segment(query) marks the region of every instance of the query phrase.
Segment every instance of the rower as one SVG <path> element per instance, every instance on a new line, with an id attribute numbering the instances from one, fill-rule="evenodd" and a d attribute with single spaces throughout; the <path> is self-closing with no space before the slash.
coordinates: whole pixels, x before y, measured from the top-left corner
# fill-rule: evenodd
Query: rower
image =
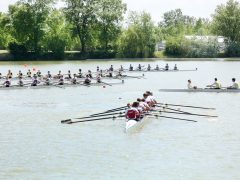
<path id="1" fill-rule="evenodd" d="M 188 81 L 188 87 L 187 85 L 188 89 L 197 89 L 197 86 L 192 86 L 192 83 L 190 79 Z"/>
<path id="2" fill-rule="evenodd" d="M 2 73 L 0 73 L 0 79 L 4 78 L 2 77 Z"/>
<path id="3" fill-rule="evenodd" d="M 77 80 L 76 75 L 75 73 L 74 76 L 71 82 L 73 83 L 71 84 L 77 84 Z"/>
<path id="4" fill-rule="evenodd" d="M 155 70 L 159 71 L 160 69 L 158 65 L 157 64 Z"/>
<path id="5" fill-rule="evenodd" d="M 88 70 L 88 77 L 92 79 L 92 74 L 91 70 Z"/>
<path id="6" fill-rule="evenodd" d="M 13 75 L 13 74 L 10 69 L 9 71 L 8 69 L 7 78 L 11 79 Z"/>
<path id="7" fill-rule="evenodd" d="M 37 80 L 37 75 L 35 74 L 34 73 L 33 78 L 36 78 Z"/>
<path id="8" fill-rule="evenodd" d="M 110 66 L 109 71 L 114 71 L 113 65 L 111 65 L 111 68 Z"/>
<path id="9" fill-rule="evenodd" d="M 99 74 L 97 74 L 101 77 L 103 77 L 103 70 L 100 70 Z"/>
<path id="10" fill-rule="evenodd" d="M 83 70 L 79 69 L 78 76 L 78 78 L 82 78 L 83 76 L 82 75 L 82 71 Z"/>
<path id="11" fill-rule="evenodd" d="M 122 65 L 120 67 L 120 71 L 124 71 L 124 69 Z"/>
<path id="12" fill-rule="evenodd" d="M 58 85 L 64 85 L 64 80 L 63 75 L 61 75 L 59 80 Z"/>
<path id="13" fill-rule="evenodd" d="M 27 73 L 27 77 L 30 78 L 31 78 L 31 73 L 32 75 L 30 68 Z"/>
<path id="14" fill-rule="evenodd" d="M 121 71 L 118 71 L 118 74 L 115 76 L 119 77 L 122 77 L 123 76 Z"/>
<path id="15" fill-rule="evenodd" d="M 217 81 L 219 80 L 216 78 L 214 79 L 214 83 L 211 85 L 206 86 L 214 89 L 221 89 L 221 83 Z"/>
<path id="16" fill-rule="evenodd" d="M 239 83 L 237 83 L 235 78 L 232 78 L 232 82 L 233 82 L 232 86 L 230 86 L 226 89 L 239 89 Z"/>
<path id="17" fill-rule="evenodd" d="M 168 62 L 165 66 L 165 71 L 168 71 L 169 69 L 169 67 Z"/>
<path id="18" fill-rule="evenodd" d="M 39 82 L 37 79 L 37 77 L 34 77 L 33 81 L 32 82 L 31 86 L 37 86 Z"/>
<path id="19" fill-rule="evenodd" d="M 2 84 L 6 86 L 4 87 L 10 87 L 11 85 L 11 83 L 8 77 L 7 77 L 5 82 Z"/>
<path id="20" fill-rule="evenodd" d="M 125 116 L 127 120 L 134 120 L 138 121 L 141 119 L 139 119 L 140 117 L 140 113 L 138 109 L 139 105 L 139 104 L 138 102 L 134 102 L 132 105 L 132 107 L 131 105 L 127 111 L 126 110 Z"/>
<path id="21" fill-rule="evenodd" d="M 175 64 L 174 69 L 174 70 L 178 70 L 177 65 L 178 64 Z"/>
<path id="22" fill-rule="evenodd" d="M 45 83 L 45 85 L 49 86 L 50 84 L 50 79 L 51 78 L 47 77 L 44 83 Z"/>
<path id="23" fill-rule="evenodd" d="M 133 67 L 130 63 L 129 71 L 133 71 Z"/>
<path id="24" fill-rule="evenodd" d="M 108 77 L 113 77 L 113 72 L 112 74 L 111 70 L 107 76 Z"/>
<path id="25" fill-rule="evenodd" d="M 23 75 L 21 71 L 22 70 L 19 70 L 18 77 L 18 78 L 23 77 Z"/>
<path id="26" fill-rule="evenodd" d="M 138 70 L 141 71 L 141 64 L 138 65 Z"/>
<path id="27" fill-rule="evenodd" d="M 97 68 L 97 72 L 100 70 L 98 65 Z"/>
<path id="28" fill-rule="evenodd" d="M 102 83 L 101 78 L 102 77 L 98 75 L 96 81 L 97 79 L 97 83 Z"/>
<path id="29" fill-rule="evenodd" d="M 147 69 L 149 72 L 151 69 L 151 67 L 149 63 Z"/>
<path id="30" fill-rule="evenodd" d="M 68 69 L 67 79 L 72 79 L 71 75 L 71 71 L 69 70 Z"/>
<path id="31" fill-rule="evenodd" d="M 51 71 L 48 71 L 47 76 L 47 78 L 52 78 L 52 76 L 50 72 Z"/>
<path id="32" fill-rule="evenodd" d="M 89 85 L 91 83 L 91 79 L 90 79 L 89 75 L 87 75 L 84 81 L 84 85 L 85 84 Z"/>
<path id="33" fill-rule="evenodd" d="M 145 112 L 150 110 L 150 109 L 149 105 L 145 102 L 144 103 L 144 99 L 142 99 L 138 98 L 137 100 L 139 103 L 139 107 L 140 107 L 144 110 L 142 111 L 146 111 Z"/>
<path id="34" fill-rule="evenodd" d="M 24 84 L 22 78 L 23 77 L 19 77 L 18 85 L 22 87 L 24 86 Z"/>
<path id="35" fill-rule="evenodd" d="M 153 97 L 153 93 L 149 91 L 146 91 L 146 94 L 148 94 L 148 99 L 149 97 L 151 101 L 153 106 L 157 104 L 157 102 L 154 96 Z"/>
<path id="36" fill-rule="evenodd" d="M 40 77 L 41 77 L 41 71 L 39 69 L 37 72 L 37 76 Z"/>
<path id="37" fill-rule="evenodd" d="M 151 107 L 154 106 L 154 103 L 150 96 L 146 93 L 144 93 L 143 96 L 144 101 Z"/>
<path id="38" fill-rule="evenodd" d="M 60 69 L 58 73 L 55 77 L 54 75 L 54 78 L 59 79 L 61 78 L 62 74 L 61 75 L 61 71 Z"/>

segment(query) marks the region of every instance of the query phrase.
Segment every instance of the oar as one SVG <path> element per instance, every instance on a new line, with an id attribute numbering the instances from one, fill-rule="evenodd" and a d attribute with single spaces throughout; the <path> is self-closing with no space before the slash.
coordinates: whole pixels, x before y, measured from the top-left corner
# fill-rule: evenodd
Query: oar
<path id="1" fill-rule="evenodd" d="M 192 114 L 188 112 L 175 109 L 162 106 L 156 105 L 158 107 L 163 107 L 161 108 L 166 109 L 174 111 L 183 113 L 188 114 Z"/>
<path id="2" fill-rule="evenodd" d="M 159 104 L 169 106 L 183 107 L 192 108 L 205 109 L 211 110 L 215 110 L 215 108 L 202 107 L 194 106 L 183 105 L 171 104 L 157 103 Z"/>
<path id="3" fill-rule="evenodd" d="M 100 113 L 97 113 L 89 116 L 103 115 L 104 114 L 113 113 L 119 111 L 125 110 L 125 108 L 120 108 L 122 109 L 117 109 L 113 110 Z"/>
<path id="4" fill-rule="evenodd" d="M 161 117 L 169 119 L 172 119 L 186 121 L 193 122 L 197 122 L 199 121 L 188 119 L 178 118 L 166 116 L 154 115 L 152 116 L 157 117 Z"/>
<path id="5" fill-rule="evenodd" d="M 208 117 L 212 117 L 216 118 L 219 116 L 205 115 L 201 114 L 187 113 L 176 112 L 162 111 L 157 111 L 161 113 L 175 114 L 189 115 L 193 116 L 197 116 Z"/>
<path id="6" fill-rule="evenodd" d="M 102 81 L 100 82 L 109 86 L 113 86 L 110 84 Z"/>
<path id="7" fill-rule="evenodd" d="M 85 122 L 90 122 L 95 121 L 106 120 L 111 119 L 115 120 L 117 118 L 122 117 L 126 117 L 122 115 L 123 116 L 115 116 L 103 118 L 93 119 L 86 120 L 80 121 L 69 121 L 65 123 L 67 124 L 71 124 Z"/>
<path id="8" fill-rule="evenodd" d="M 107 112 L 117 110 L 122 109 L 128 107 L 126 106 L 122 106 L 122 107 L 111 109 L 104 112 Z"/>
<path id="9" fill-rule="evenodd" d="M 84 117 L 76 118 L 73 119 L 80 119 L 78 120 L 83 119 L 87 119 L 99 117 L 109 116 L 116 115 L 121 115 L 125 112 L 120 112 L 116 113 L 112 113 L 99 115 L 92 115 Z M 64 120 L 60 122 L 65 122 L 65 120 Z M 68 118 L 67 120 L 69 120 Z"/>

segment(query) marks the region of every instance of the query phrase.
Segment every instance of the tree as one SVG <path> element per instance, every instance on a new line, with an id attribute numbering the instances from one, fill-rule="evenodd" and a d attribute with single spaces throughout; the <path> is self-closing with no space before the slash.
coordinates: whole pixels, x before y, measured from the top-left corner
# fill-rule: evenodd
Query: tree
<path id="1" fill-rule="evenodd" d="M 229 0 L 226 5 L 221 5 L 216 8 L 215 13 L 213 16 L 213 32 L 218 35 L 228 38 L 228 41 L 236 42 L 240 42 L 240 5 L 238 1 L 233 0 Z"/>
<path id="2" fill-rule="evenodd" d="M 106 53 L 108 50 L 109 43 L 114 42 L 116 41 L 121 31 L 121 22 L 123 19 L 123 15 L 126 11 L 126 4 L 124 4 L 123 5 L 122 0 L 100 0 L 99 3 L 98 14 L 97 12 L 98 18 L 98 22 L 100 31 L 100 35 L 99 38 L 103 48 Z"/>
<path id="3" fill-rule="evenodd" d="M 43 38 L 44 34 L 45 22 L 47 18 L 49 12 L 51 8 L 51 4 L 54 0 L 20 0 L 14 5 L 9 7 L 9 12 L 12 23 L 12 24 L 14 31 L 13 35 L 17 42 L 26 46 L 29 52 L 30 51 L 34 51 L 37 56 L 41 53 L 41 42 Z"/>
<path id="4" fill-rule="evenodd" d="M 67 4 L 67 6 L 64 10 L 67 18 L 74 26 L 75 27 L 75 31 L 77 34 L 81 43 L 81 51 L 83 54 L 86 53 L 86 49 L 91 40 L 91 28 L 96 20 L 97 5 L 97 1 L 93 0 L 64 0 Z"/>
<path id="5" fill-rule="evenodd" d="M 8 14 L 2 13 L 0 11 L 0 49 L 5 49 L 7 48 L 10 41 L 12 41 L 11 30 L 10 20 L 8 16 L 6 15 Z"/>
<path id="6" fill-rule="evenodd" d="M 131 12 L 129 17 L 128 20 L 128 30 L 125 31 L 122 36 L 120 42 L 120 51 L 122 51 L 123 55 L 127 56 L 128 58 L 129 54 L 125 52 L 129 51 L 133 51 L 134 52 L 130 52 L 132 56 L 139 57 L 143 58 L 152 57 L 154 56 L 156 41 L 156 36 L 155 27 L 150 15 L 149 13 L 143 12 L 141 13 Z"/>

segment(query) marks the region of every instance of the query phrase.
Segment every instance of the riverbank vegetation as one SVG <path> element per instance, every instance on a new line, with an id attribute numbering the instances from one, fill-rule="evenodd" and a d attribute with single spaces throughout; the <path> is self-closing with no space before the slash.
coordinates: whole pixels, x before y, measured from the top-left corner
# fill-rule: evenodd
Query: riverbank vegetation
<path id="1" fill-rule="evenodd" d="M 213 13 L 211 20 L 202 18 L 197 18 L 186 15 L 179 9 L 174 10 L 164 13 L 162 20 L 157 23 L 153 21 L 150 14 L 146 12 L 130 12 L 126 17 L 127 5 L 120 0 L 64 0 L 65 6 L 58 9 L 54 7 L 55 0 L 22 0 L 10 6 L 7 13 L 0 13 L 0 50 L 9 50 L 11 57 L 4 54 L 4 58 L 21 59 L 75 59 L 98 58 L 142 58 L 155 57 L 158 55 L 166 57 L 239 57 L 240 53 L 240 6 L 238 1 L 234 0 L 230 0 L 225 4 L 219 5 Z M 164 46 L 161 52 L 156 52 L 156 46 L 164 41 Z M 223 38 L 219 42 L 219 36 Z"/>

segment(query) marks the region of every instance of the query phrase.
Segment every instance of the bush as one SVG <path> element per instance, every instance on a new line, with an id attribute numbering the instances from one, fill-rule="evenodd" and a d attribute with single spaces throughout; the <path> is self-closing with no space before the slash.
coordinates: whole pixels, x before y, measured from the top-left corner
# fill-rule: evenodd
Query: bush
<path id="1" fill-rule="evenodd" d="M 231 42 L 229 43 L 228 43 L 226 52 L 226 56 L 231 57 L 240 57 L 240 42 Z"/>
<path id="2" fill-rule="evenodd" d="M 11 54 L 13 55 L 15 59 L 20 59 L 26 57 L 27 53 L 27 47 L 26 49 L 25 45 L 16 43 L 17 42 L 10 42 L 8 46 L 10 53 Z"/>

